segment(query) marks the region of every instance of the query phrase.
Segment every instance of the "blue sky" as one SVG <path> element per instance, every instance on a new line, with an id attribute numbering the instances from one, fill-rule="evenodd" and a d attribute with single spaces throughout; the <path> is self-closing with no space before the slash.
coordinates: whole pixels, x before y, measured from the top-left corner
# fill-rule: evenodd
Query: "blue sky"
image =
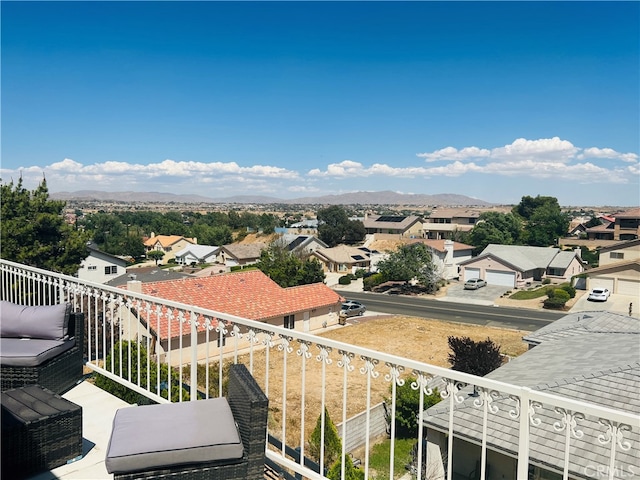
<path id="1" fill-rule="evenodd" d="M 517 204 L 523 195 L 554 195 L 562 205 L 602 205 L 635 206 L 640 205 L 640 2 L 44 2 L 1 2 L 2 136 L 0 177 L 4 183 L 22 176 L 26 185 L 33 188 L 45 175 L 51 192 L 85 190 L 190 193 L 217 198 L 246 193 L 288 198 L 349 192 L 390 190 L 406 193 L 458 193 L 494 203 Z"/>

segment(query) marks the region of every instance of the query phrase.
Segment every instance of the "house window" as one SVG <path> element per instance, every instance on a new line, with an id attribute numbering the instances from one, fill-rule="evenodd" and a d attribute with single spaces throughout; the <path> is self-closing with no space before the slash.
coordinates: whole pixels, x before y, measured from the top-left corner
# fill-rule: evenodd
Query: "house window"
<path id="1" fill-rule="evenodd" d="M 220 335 L 218 338 L 217 342 L 217 346 L 220 347 L 224 347 L 226 344 L 226 338 L 224 335 Z"/>
<path id="2" fill-rule="evenodd" d="M 117 266 L 105 266 L 105 273 L 106 275 L 117 274 Z"/>
<path id="3" fill-rule="evenodd" d="M 295 315 L 286 315 L 284 318 L 284 328 L 293 329 L 294 329 L 295 325 Z"/>
<path id="4" fill-rule="evenodd" d="M 93 271 L 97 270 L 97 266 L 93 265 L 89 266 L 88 265 L 88 269 L 89 271 Z"/>
<path id="5" fill-rule="evenodd" d="M 610 252 L 610 258 L 613 259 L 623 259 L 624 257 L 624 253 L 620 252 Z"/>

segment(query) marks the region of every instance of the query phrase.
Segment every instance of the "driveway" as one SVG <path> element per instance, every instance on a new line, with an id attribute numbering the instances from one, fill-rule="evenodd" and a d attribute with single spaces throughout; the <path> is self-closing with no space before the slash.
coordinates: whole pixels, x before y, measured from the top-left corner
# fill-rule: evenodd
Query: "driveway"
<path id="1" fill-rule="evenodd" d="M 624 315 L 629 315 L 629 307 L 632 303 L 632 309 L 631 316 L 638 318 L 640 318 L 640 291 L 637 296 L 633 296 L 617 294 L 612 294 L 606 302 L 596 302 L 587 300 L 588 292 L 586 292 L 576 302 L 570 311 L 572 313 L 586 311 L 608 311 Z"/>
<path id="2" fill-rule="evenodd" d="M 485 305 L 492 305 L 495 303 L 495 299 L 499 297 L 504 293 L 510 289 L 504 286 L 488 285 L 475 290 L 465 290 L 463 283 L 452 283 L 447 288 L 446 295 L 440 299 L 443 300 L 462 303 Z"/>

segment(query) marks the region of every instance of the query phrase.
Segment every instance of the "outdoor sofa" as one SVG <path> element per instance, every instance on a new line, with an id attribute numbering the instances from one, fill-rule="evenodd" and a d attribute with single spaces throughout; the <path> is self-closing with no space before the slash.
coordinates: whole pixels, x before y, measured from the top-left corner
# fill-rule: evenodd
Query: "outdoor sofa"
<path id="1" fill-rule="evenodd" d="M 61 394 L 73 387 L 83 376 L 83 347 L 84 315 L 79 312 L 71 312 L 71 305 L 67 303 L 63 304 L 36 306 L 27 306 L 5 301 L 0 301 L 0 379 L 2 391 L 30 385 L 39 385 L 46 388 L 56 394 Z"/>

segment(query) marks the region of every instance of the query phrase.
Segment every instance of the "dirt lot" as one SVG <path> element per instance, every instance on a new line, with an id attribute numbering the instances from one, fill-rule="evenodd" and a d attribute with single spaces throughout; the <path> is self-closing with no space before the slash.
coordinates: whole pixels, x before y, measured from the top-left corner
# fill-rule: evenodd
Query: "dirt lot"
<path id="1" fill-rule="evenodd" d="M 448 368 L 447 358 L 449 351 L 447 343 L 448 335 L 467 336 L 475 340 L 483 340 L 488 337 L 501 346 L 501 352 L 510 356 L 516 356 L 527 350 L 522 338 L 527 332 L 397 316 L 382 316 L 354 325 L 349 325 L 328 331 L 319 336 L 443 367 Z M 286 375 L 287 443 L 298 445 L 302 420 L 299 406 L 302 402 L 301 389 L 303 375 L 302 358 L 298 353 L 300 346 L 296 342 L 288 356 Z M 306 364 L 304 371 L 306 390 L 305 394 L 306 414 L 304 420 L 305 440 L 311 434 L 320 411 L 322 388 L 322 363 L 316 359 L 320 351 L 316 348 L 310 352 L 312 356 L 305 360 Z M 273 414 L 270 427 L 275 435 L 281 436 L 282 393 L 284 384 L 282 376 L 284 352 L 272 348 L 269 354 L 269 377 L 268 394 Z M 327 381 L 326 406 L 334 423 L 340 423 L 343 415 L 342 408 L 344 368 L 339 365 L 342 356 L 334 350 L 331 354 L 331 364 L 325 364 L 325 373 Z M 367 376 L 359 370 L 366 364 L 357 356 L 350 361 L 354 369 L 347 373 L 347 418 L 366 409 Z M 380 375 L 371 381 L 371 405 L 375 405 L 388 395 L 390 383 L 384 378 L 390 369 L 384 365 L 377 365 L 376 370 Z M 254 355 L 254 375 L 265 388 L 265 351 Z M 413 372 L 402 372 L 405 377 Z"/>

